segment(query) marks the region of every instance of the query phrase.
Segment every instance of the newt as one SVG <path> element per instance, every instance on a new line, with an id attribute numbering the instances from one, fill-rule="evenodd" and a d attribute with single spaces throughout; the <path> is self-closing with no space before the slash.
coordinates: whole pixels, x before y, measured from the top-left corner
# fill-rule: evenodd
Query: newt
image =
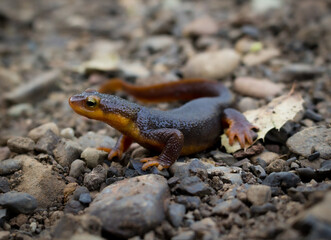
<path id="1" fill-rule="evenodd" d="M 113 79 L 102 86 L 98 91 L 89 89 L 80 94 L 75 95 L 69 98 L 69 103 L 72 109 L 77 113 L 88 118 L 103 121 L 122 133 L 113 149 L 106 149 L 109 153 L 108 157 L 110 161 L 116 157 L 121 158 L 123 153 L 128 149 L 132 142 L 136 142 L 147 149 L 159 152 L 159 156 L 144 158 L 140 161 L 144 163 L 141 169 L 145 170 L 155 165 L 161 170 L 169 167 L 182 155 L 188 155 L 203 151 L 211 147 L 218 141 L 223 129 L 227 129 L 225 132 L 229 138 L 229 144 L 232 145 L 236 139 L 243 149 L 246 142 L 252 145 L 256 127 L 249 123 L 243 115 L 235 109 L 229 108 L 232 98 L 230 91 L 223 85 L 216 81 L 200 79 L 186 79 L 175 82 L 157 84 L 149 86 L 136 86 L 119 79 Z M 142 102 L 154 102 L 183 100 L 188 102 L 178 108 L 165 111 L 148 108 L 108 93 L 121 90 Z"/>

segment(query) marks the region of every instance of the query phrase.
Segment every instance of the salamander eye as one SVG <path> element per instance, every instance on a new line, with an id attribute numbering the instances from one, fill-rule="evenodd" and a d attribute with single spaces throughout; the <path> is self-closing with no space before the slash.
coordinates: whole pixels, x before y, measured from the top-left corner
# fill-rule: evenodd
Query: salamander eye
<path id="1" fill-rule="evenodd" d="M 91 96 L 89 97 L 88 97 L 86 101 L 86 105 L 91 108 L 92 108 L 96 107 L 98 102 L 97 99 Z"/>

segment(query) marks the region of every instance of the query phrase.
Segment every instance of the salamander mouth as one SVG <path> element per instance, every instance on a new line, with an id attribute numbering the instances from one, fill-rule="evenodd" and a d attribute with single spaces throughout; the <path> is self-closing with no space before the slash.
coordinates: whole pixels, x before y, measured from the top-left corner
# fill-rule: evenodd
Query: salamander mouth
<path id="1" fill-rule="evenodd" d="M 83 104 L 86 98 L 85 96 L 79 95 L 74 95 L 70 97 L 68 101 L 70 106 L 75 110 L 75 108 L 79 107 L 83 107 Z"/>

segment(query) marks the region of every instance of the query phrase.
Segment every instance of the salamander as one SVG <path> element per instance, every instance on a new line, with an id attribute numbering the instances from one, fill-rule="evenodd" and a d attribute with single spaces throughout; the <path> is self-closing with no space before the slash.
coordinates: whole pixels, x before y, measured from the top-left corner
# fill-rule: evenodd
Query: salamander
<path id="1" fill-rule="evenodd" d="M 145 170 L 152 166 L 156 166 L 160 169 L 168 168 L 182 155 L 189 155 L 211 148 L 218 140 L 224 128 L 231 146 L 237 139 L 243 149 L 246 142 L 252 144 L 255 133 L 256 127 L 249 123 L 243 115 L 235 109 L 229 108 L 232 98 L 230 91 L 223 85 L 216 81 L 200 79 L 186 79 L 175 82 L 157 84 L 149 86 L 137 86 L 118 79 L 113 79 L 102 86 L 98 91 L 89 89 L 80 94 L 75 95 L 69 98 L 69 104 L 75 112 L 88 118 L 103 121 L 122 133 L 113 149 L 108 149 L 108 159 L 111 160 L 117 157 L 121 159 L 122 155 L 129 147 L 133 141 L 148 149 L 159 152 L 159 156 L 144 158 L 140 161 L 144 163 L 141 169 Z M 188 102 L 178 108 L 165 111 L 148 108 L 108 93 L 123 91 L 142 102 L 154 102 L 183 100 Z"/>

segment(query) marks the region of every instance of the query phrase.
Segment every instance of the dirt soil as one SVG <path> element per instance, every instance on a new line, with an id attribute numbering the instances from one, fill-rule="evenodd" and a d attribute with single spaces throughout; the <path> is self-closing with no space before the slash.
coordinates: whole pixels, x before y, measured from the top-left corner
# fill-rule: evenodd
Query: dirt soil
<path id="1" fill-rule="evenodd" d="M 113 1 L 55 0 L 0 0 L 0 239 L 171 239 L 175 240 L 214 239 L 331 239 L 331 53 L 331 2 L 327 0 L 238 0 L 234 1 L 134 0 Z M 96 89 L 110 78 L 121 78 L 133 84 L 144 85 L 190 78 L 214 79 L 223 83 L 234 93 L 233 107 L 243 111 L 264 107 L 274 98 L 287 94 L 295 84 L 295 92 L 302 95 L 304 110 L 279 130 L 273 129 L 250 149 L 230 154 L 219 144 L 201 153 L 182 157 L 169 169 L 160 171 L 154 167 L 146 173 L 141 170 L 140 158 L 154 156 L 134 142 L 121 161 L 107 162 L 107 154 L 95 148 L 114 146 L 120 133 L 103 122 L 88 119 L 75 113 L 68 104 L 69 97 L 90 88 Z M 146 106 L 164 110 L 175 108 L 184 103 L 159 103 Z M 134 102 L 134 98 L 123 93 L 115 94 Z"/>

